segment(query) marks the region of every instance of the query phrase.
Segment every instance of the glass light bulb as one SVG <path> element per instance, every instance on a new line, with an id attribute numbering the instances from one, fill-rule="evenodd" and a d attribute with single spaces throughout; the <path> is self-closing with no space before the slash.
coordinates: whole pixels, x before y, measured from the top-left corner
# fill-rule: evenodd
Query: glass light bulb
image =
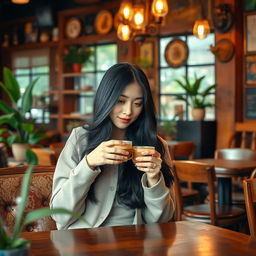
<path id="1" fill-rule="evenodd" d="M 146 25 L 145 19 L 145 15 L 144 10 L 145 10 L 144 6 L 140 5 L 138 6 L 134 6 L 133 14 L 131 22 L 132 27 L 135 29 L 139 30 L 145 27 Z"/>
<path id="2" fill-rule="evenodd" d="M 168 12 L 168 1 L 166 0 L 154 0 L 152 4 L 152 6 L 151 10 L 154 16 L 158 18 L 166 16 Z"/>
<path id="3" fill-rule="evenodd" d="M 210 32 L 210 28 L 208 20 L 197 20 L 194 25 L 193 30 L 193 32 L 194 36 L 195 36 L 201 40 L 207 37 Z"/>
<path id="4" fill-rule="evenodd" d="M 121 20 L 127 20 L 125 21 L 131 20 L 132 16 L 132 6 L 131 2 L 127 1 L 123 1 L 125 2 L 122 2 L 121 7 L 120 5 L 119 13 Z"/>
<path id="5" fill-rule="evenodd" d="M 17 4 L 25 4 L 29 3 L 30 0 L 12 0 L 12 3 Z"/>
<path id="6" fill-rule="evenodd" d="M 118 38 L 123 41 L 128 41 L 131 37 L 131 30 L 129 26 L 130 25 L 126 25 L 122 23 L 121 22 L 118 26 L 117 31 Z"/>

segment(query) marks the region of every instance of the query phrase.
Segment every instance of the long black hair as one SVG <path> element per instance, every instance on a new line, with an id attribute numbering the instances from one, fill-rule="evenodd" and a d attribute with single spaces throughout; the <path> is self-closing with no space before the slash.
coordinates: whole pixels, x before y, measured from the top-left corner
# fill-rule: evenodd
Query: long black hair
<path id="1" fill-rule="evenodd" d="M 156 150 L 161 154 L 161 158 L 163 159 L 161 171 L 163 174 L 166 186 L 170 187 L 173 180 L 170 170 L 170 167 L 165 163 L 164 158 L 165 150 L 163 144 L 157 136 L 157 125 L 153 100 L 152 97 L 148 80 L 143 71 L 137 66 L 126 63 L 117 63 L 107 70 L 101 81 L 95 96 L 94 103 L 93 119 L 91 124 L 86 128 L 88 131 L 87 135 L 88 143 L 82 158 L 85 154 L 89 154 L 93 150 L 102 142 L 111 139 L 113 124 L 110 118 L 110 114 L 112 110 L 126 86 L 136 81 L 141 88 L 143 93 L 143 108 L 139 116 L 126 130 L 126 139 L 133 141 L 133 145 L 140 145 L 155 146 Z M 142 208 L 145 206 L 143 189 L 141 185 L 141 178 L 144 173 L 137 169 L 131 160 L 130 160 L 119 165 L 119 170 L 117 194 L 118 202 L 126 205 L 131 208 Z M 88 199 L 96 202 L 93 183 L 88 194 Z M 104 166 L 100 167 L 104 172 Z"/>

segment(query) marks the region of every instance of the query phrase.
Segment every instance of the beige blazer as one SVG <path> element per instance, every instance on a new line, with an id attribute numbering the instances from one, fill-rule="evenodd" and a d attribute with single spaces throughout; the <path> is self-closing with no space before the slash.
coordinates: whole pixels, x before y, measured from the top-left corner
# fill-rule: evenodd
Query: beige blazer
<path id="1" fill-rule="evenodd" d="M 82 154 L 87 144 L 87 131 L 82 127 L 78 127 L 73 130 L 58 160 L 53 180 L 53 189 L 50 204 L 50 208 L 63 208 L 74 211 L 83 216 L 86 222 L 81 219 L 77 220 L 70 215 L 56 214 L 52 216 L 56 223 L 58 229 L 65 229 L 98 227 L 102 224 L 109 214 L 113 204 L 116 192 L 118 177 L 118 166 L 109 164 L 102 174 L 99 168 L 95 170 L 90 169 L 85 159 L 80 160 Z M 144 192 L 144 198 L 146 206 L 144 209 L 136 209 L 133 224 L 151 223 L 160 222 L 167 222 L 172 218 L 174 211 L 174 205 L 173 195 L 165 184 L 163 175 L 157 184 L 150 188 L 146 187 L 146 173 L 142 177 L 142 185 Z M 98 201 L 97 204 L 85 199 L 91 185 L 95 180 L 95 195 Z M 171 161 L 167 145 L 164 140 L 166 151 L 166 160 Z"/>

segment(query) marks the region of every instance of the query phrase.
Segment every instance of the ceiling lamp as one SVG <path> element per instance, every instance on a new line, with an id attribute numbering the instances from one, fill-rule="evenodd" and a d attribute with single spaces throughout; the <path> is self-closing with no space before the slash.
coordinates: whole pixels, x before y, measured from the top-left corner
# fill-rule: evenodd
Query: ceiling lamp
<path id="1" fill-rule="evenodd" d="M 29 3 L 30 0 L 10 0 L 13 2 L 11 3 L 18 4 L 25 4 Z"/>
<path id="2" fill-rule="evenodd" d="M 117 34 L 119 39 L 123 41 L 127 41 L 133 38 L 139 41 L 143 40 L 145 37 L 153 35 L 157 33 L 157 25 L 162 24 L 163 18 L 167 15 L 168 11 L 168 5 L 167 0 L 139 0 L 141 1 L 124 0 L 121 4 L 118 12 L 119 24 L 117 30 Z"/>
<path id="3" fill-rule="evenodd" d="M 204 14 L 203 7 L 203 1 L 201 1 L 201 12 L 200 19 L 196 20 L 193 27 L 193 32 L 194 36 L 195 36 L 201 40 L 205 39 L 208 35 L 210 32 L 210 27 L 209 23 Z"/>

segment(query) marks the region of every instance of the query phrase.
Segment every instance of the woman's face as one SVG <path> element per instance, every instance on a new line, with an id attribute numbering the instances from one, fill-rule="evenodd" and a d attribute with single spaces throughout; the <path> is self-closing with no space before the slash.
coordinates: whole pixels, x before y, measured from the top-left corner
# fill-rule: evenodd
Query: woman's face
<path id="1" fill-rule="evenodd" d="M 114 125 L 115 126 L 120 129 L 125 129 L 130 125 L 137 119 L 141 112 L 143 108 L 143 95 L 141 87 L 139 86 L 137 82 L 134 82 L 130 84 L 126 86 L 126 87 L 121 94 L 117 102 L 112 110 L 110 114 L 110 117 Z"/>

